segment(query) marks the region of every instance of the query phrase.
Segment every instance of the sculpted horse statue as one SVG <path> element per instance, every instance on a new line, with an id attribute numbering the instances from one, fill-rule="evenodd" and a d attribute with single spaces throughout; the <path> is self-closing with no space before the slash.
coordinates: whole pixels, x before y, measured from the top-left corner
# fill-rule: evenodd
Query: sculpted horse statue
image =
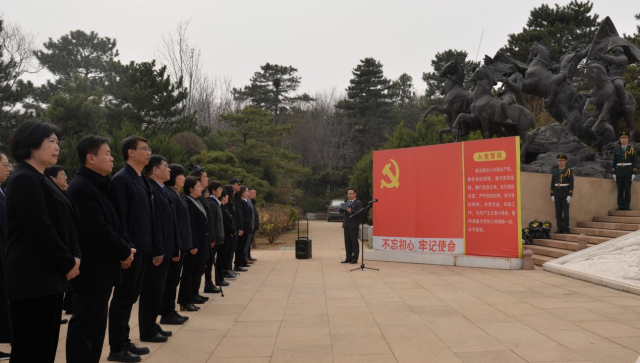
<path id="1" fill-rule="evenodd" d="M 611 125 L 615 133 L 615 140 L 618 136 L 617 124 L 620 119 L 624 118 L 630 131 L 630 139 L 635 135 L 634 118 L 636 105 L 636 101 L 631 93 L 626 92 L 626 100 L 629 107 L 623 108 L 623 103 L 616 91 L 613 84 L 610 79 L 605 68 L 599 63 L 593 62 L 588 64 L 587 69 L 587 76 L 594 88 L 588 97 L 584 107 L 584 114 L 588 113 L 587 109 L 590 104 L 595 106 L 597 112 L 585 122 L 581 129 L 585 132 L 591 132 L 596 142 L 601 138 L 596 132 L 603 121 Z"/>
<path id="2" fill-rule="evenodd" d="M 445 89 L 444 105 L 438 105 L 430 107 L 423 116 L 421 120 L 426 120 L 427 116 L 433 112 L 438 112 L 443 114 L 448 127 L 438 130 L 438 136 L 439 142 L 443 143 L 442 135 L 445 133 L 452 133 L 451 127 L 460 113 L 470 113 L 470 107 L 469 92 L 463 88 L 464 80 L 464 70 L 458 61 L 454 60 L 447 63 L 444 67 L 438 74 L 439 77 L 446 78 Z M 465 130 L 465 135 L 470 131 L 480 130 L 479 126 L 470 125 L 470 128 Z"/>
<path id="3" fill-rule="evenodd" d="M 497 126 L 503 129 L 507 136 L 520 136 L 521 142 L 521 156 L 524 157 L 528 140 L 527 131 L 535 126 L 535 120 L 532 114 L 524 107 L 513 103 L 510 107 L 511 118 L 513 123 L 509 124 L 504 122 L 506 119 L 502 110 L 501 101 L 494 97 L 492 93 L 493 87 L 496 83 L 490 69 L 486 66 L 481 66 L 473 73 L 472 78 L 476 85 L 472 93 L 473 102 L 470 108 L 472 114 L 460 114 L 454 123 L 452 128 L 455 133 L 464 124 L 479 118 L 485 138 L 491 137 L 492 130 Z"/>
<path id="4" fill-rule="evenodd" d="M 539 97 L 544 98 L 548 98 L 550 81 L 554 75 L 551 71 L 552 66 L 550 58 L 550 54 L 546 47 L 540 43 L 535 43 L 530 50 L 529 60 L 530 62 L 524 76 L 523 92 Z M 553 105 L 548 105 L 547 110 L 552 117 L 561 123 L 566 119 L 566 130 L 578 135 L 577 124 L 581 123 L 583 106 L 585 101 L 585 97 L 576 92 L 572 85 L 567 82 L 563 82 L 559 87 L 557 97 Z"/>

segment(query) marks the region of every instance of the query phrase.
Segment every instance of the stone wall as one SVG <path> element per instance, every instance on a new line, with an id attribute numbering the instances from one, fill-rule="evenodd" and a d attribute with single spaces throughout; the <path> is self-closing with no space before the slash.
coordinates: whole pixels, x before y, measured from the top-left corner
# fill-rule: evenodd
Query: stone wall
<path id="1" fill-rule="evenodd" d="M 607 216 L 609 210 L 615 210 L 617 206 L 617 189 L 613 179 L 608 179 L 581 177 L 574 177 L 574 189 L 573 196 L 570 206 L 570 227 L 576 227 L 577 222 L 591 221 L 594 215 Z M 522 224 L 524 228 L 531 221 L 535 219 L 542 221 L 548 220 L 552 222 L 554 232 L 556 225 L 554 205 L 550 198 L 550 188 L 551 174 L 545 174 L 521 172 L 521 200 Z M 640 183 L 634 182 L 632 186 L 632 196 L 631 209 L 640 210 Z"/>

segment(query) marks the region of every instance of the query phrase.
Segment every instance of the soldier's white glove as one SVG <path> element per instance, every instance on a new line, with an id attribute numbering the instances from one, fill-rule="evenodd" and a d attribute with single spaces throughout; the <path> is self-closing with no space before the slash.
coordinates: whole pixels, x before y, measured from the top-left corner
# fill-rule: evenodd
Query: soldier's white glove
<path id="1" fill-rule="evenodd" d="M 632 181 L 634 181 L 636 175 L 634 173 L 632 176 Z"/>
<path id="2" fill-rule="evenodd" d="M 573 197 L 569 196 L 566 198 L 567 203 L 569 204 L 572 198 Z"/>
<path id="3" fill-rule="evenodd" d="M 556 197 L 552 196 L 551 197 L 552 202 L 555 202 L 555 198 Z"/>
<path id="4" fill-rule="evenodd" d="M 613 178 L 615 182 L 616 180 L 616 176 L 614 173 Z"/>

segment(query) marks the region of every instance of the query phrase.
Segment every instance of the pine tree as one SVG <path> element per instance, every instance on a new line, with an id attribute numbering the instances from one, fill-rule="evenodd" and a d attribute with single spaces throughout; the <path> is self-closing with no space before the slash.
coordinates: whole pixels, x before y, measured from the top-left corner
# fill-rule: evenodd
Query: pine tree
<path id="1" fill-rule="evenodd" d="M 520 33 L 514 34 L 509 34 L 508 44 L 502 48 L 503 52 L 517 60 L 527 63 L 531 47 L 537 42 L 544 44 L 550 52 L 552 62 L 558 62 L 560 58 L 573 42 L 577 42 L 582 47 L 586 47 L 591 43 L 599 25 L 598 14 L 590 15 L 594 4 L 589 1 L 583 2 L 574 0 L 564 6 L 556 4 L 553 8 L 546 4 L 535 8 L 531 11 L 526 25 Z"/>
<path id="2" fill-rule="evenodd" d="M 298 102 L 309 102 L 314 100 L 308 94 L 296 95 L 294 94 L 300 86 L 300 77 L 296 75 L 297 69 L 291 66 L 284 66 L 267 63 L 261 67 L 261 72 L 255 72 L 254 75 L 250 80 L 251 84 L 241 89 L 235 88 L 232 90 L 235 100 L 240 101 L 248 101 L 253 106 L 261 108 L 269 111 L 276 116 L 291 109 Z"/>
<path id="3" fill-rule="evenodd" d="M 354 141 L 359 144 L 359 151 L 363 154 L 380 146 L 386 138 L 388 132 L 393 129 L 396 123 L 393 114 L 393 91 L 391 81 L 384 76 L 383 65 L 378 61 L 370 57 L 362 60 L 352 71 L 353 77 L 347 90 L 347 98 L 339 101 L 335 106 L 338 110 L 344 111 L 354 122 L 358 134 Z"/>

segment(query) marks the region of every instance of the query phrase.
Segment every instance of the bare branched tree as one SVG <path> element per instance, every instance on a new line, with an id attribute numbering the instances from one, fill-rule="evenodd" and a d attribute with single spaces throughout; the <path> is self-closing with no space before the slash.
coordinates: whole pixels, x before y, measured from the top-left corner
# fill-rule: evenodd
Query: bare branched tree
<path id="1" fill-rule="evenodd" d="M 0 14 L 0 63 L 3 64 L 3 73 L 0 79 L 0 89 L 9 90 L 13 90 L 20 78 L 26 74 L 37 73 L 43 68 L 37 61 L 34 54 L 35 47 L 35 36 L 27 32 L 20 26 L 9 22 L 3 19 Z M 2 104 L 4 111 L 10 112 L 18 105 L 14 104 L 7 105 Z"/>
<path id="2" fill-rule="evenodd" d="M 340 98 L 335 89 L 328 92 L 319 93 L 313 96 L 317 100 L 301 113 L 304 118 L 298 123 L 290 143 L 292 149 L 301 156 L 301 163 L 306 166 L 318 166 L 325 170 L 333 170 L 350 162 L 349 156 L 352 152 L 353 146 L 351 142 L 354 134 L 353 124 L 343 115 L 335 110 L 334 105 Z"/>
<path id="3" fill-rule="evenodd" d="M 236 107 L 236 103 L 233 99 L 231 91 L 233 87 L 229 78 L 208 75 L 203 71 L 201 57 L 201 50 L 189 43 L 188 34 L 188 28 L 191 20 L 178 22 L 174 33 L 162 36 L 163 44 L 158 56 L 159 61 L 166 66 L 171 78 L 176 81 L 182 79 L 183 84 L 188 90 L 188 97 L 184 100 L 185 114 L 196 113 L 200 125 L 211 127 L 214 130 L 222 126 L 218 121 L 218 117 L 222 114 L 234 111 Z"/>

